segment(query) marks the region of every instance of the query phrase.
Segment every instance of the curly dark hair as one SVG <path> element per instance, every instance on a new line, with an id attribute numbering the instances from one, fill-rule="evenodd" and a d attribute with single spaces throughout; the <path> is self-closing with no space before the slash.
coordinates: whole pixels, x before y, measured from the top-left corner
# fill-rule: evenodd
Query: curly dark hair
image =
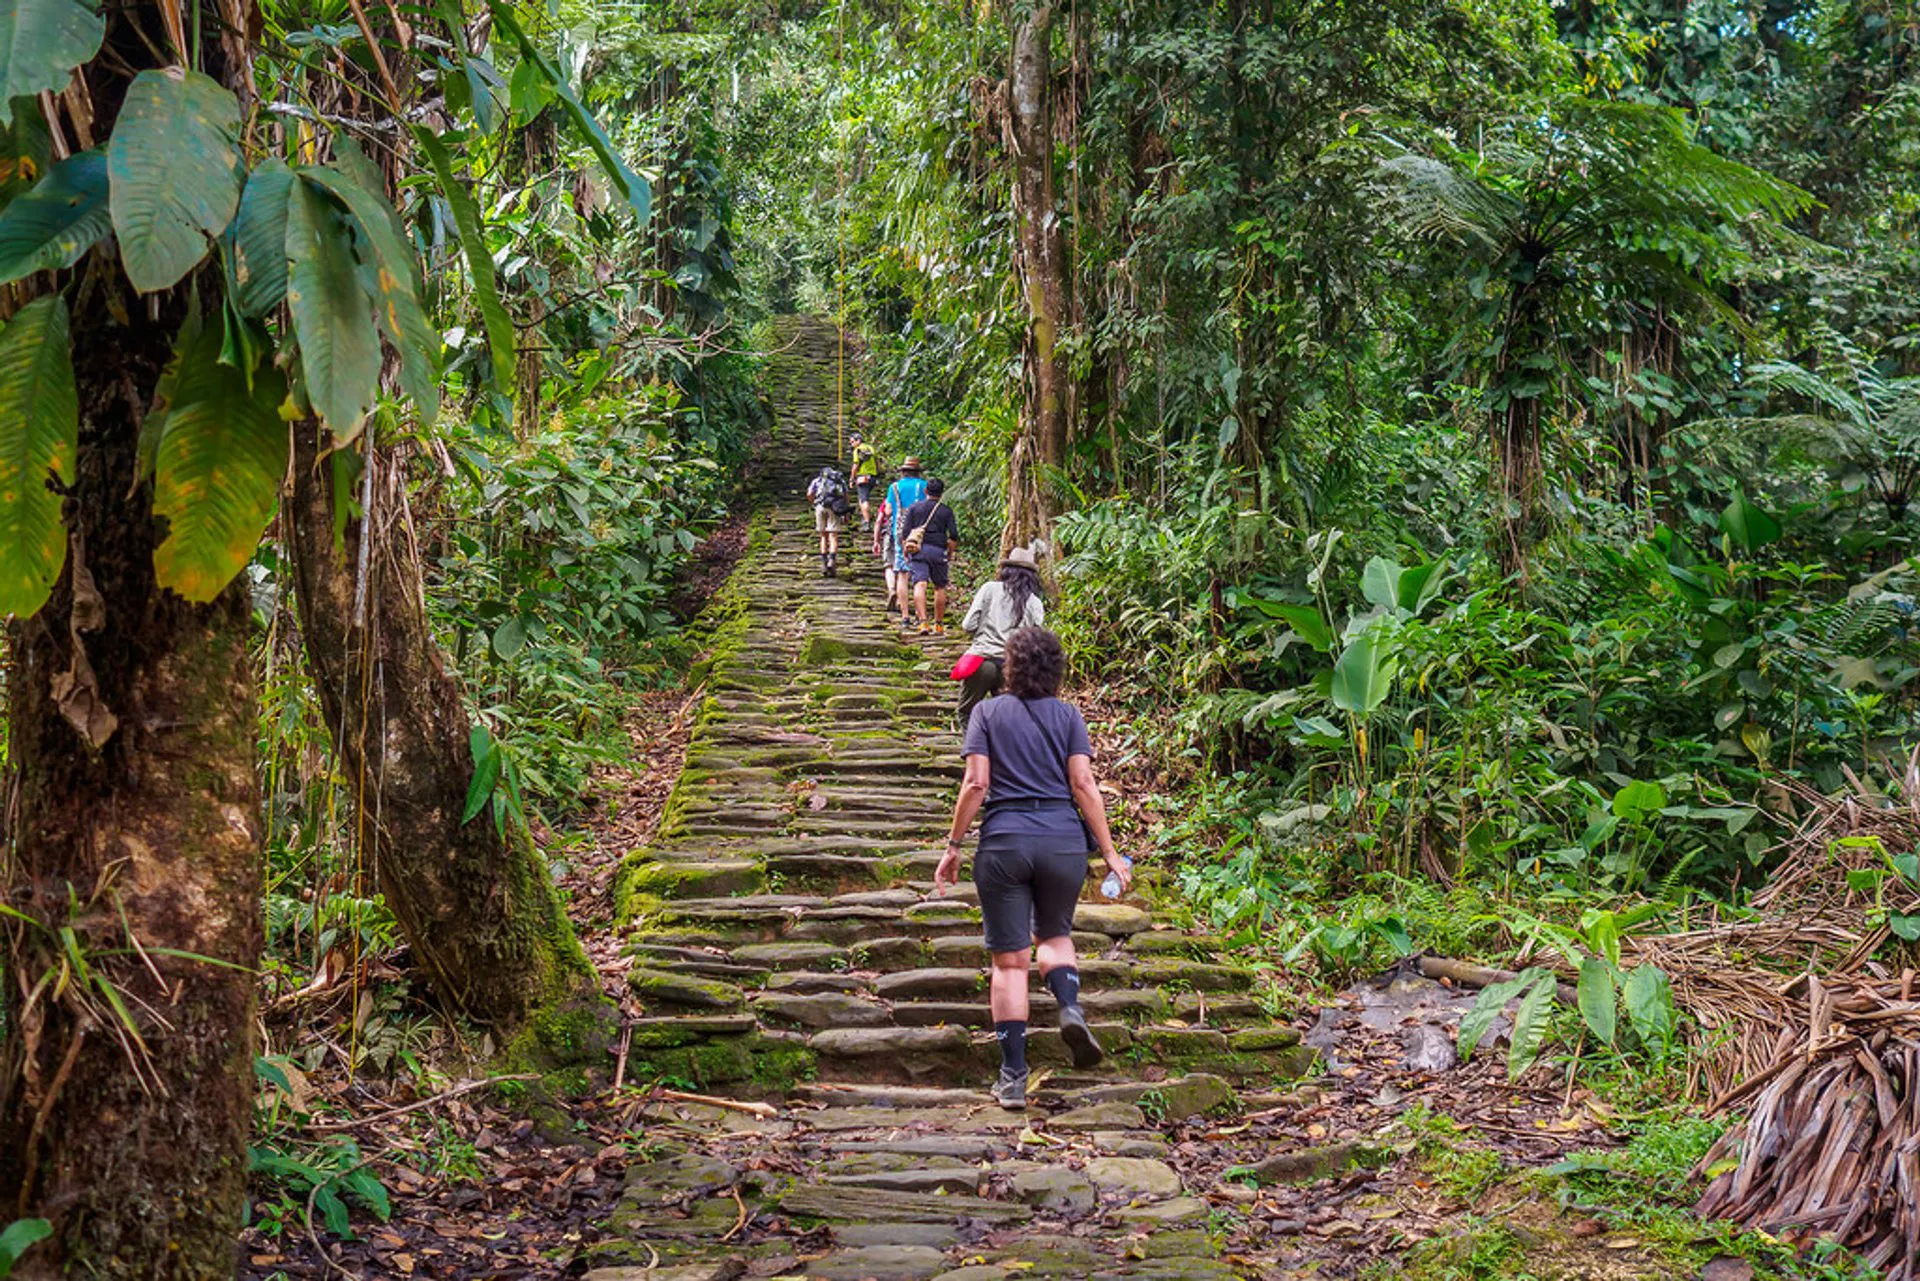
<path id="1" fill-rule="evenodd" d="M 1022 700 L 1057 696 L 1065 672 L 1066 658 L 1060 640 L 1054 632 L 1043 627 L 1024 627 L 1013 632 L 1008 638 L 1005 651 L 1005 671 L 1009 692 Z"/>

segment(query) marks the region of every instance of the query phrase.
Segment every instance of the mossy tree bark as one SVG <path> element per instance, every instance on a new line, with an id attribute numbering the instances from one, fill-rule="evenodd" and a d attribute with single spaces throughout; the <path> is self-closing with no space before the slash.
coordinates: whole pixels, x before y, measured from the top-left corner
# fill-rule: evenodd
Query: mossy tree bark
<path id="1" fill-rule="evenodd" d="M 321 430 L 306 422 L 295 428 L 294 482 L 288 515 L 304 646 L 351 795 L 360 798 L 357 822 L 381 889 L 435 994 L 541 1062 L 574 1062 L 606 1051 L 614 1015 L 572 930 L 550 876 L 523 826 L 509 823 L 503 835 L 486 812 L 467 822 L 461 820 L 475 768 L 459 686 L 434 641 L 426 614 L 420 552 L 408 533 L 398 462 L 386 451 L 372 451 L 373 480 L 362 489 L 366 510 L 344 521 L 344 536 L 336 542 L 335 505 L 349 498 L 336 490 Z"/>
<path id="2" fill-rule="evenodd" d="M 1045 2 L 1036 4 L 1014 34 L 1007 92 L 1006 141 L 1014 166 L 1015 263 L 1029 317 L 1022 345 L 1023 397 L 1020 430 L 1009 459 L 1007 520 L 1002 533 L 1002 554 L 1045 534 L 1054 511 L 1048 472 L 1064 465 L 1074 407 L 1074 383 L 1064 342 L 1071 314 L 1068 252 L 1054 175 L 1054 79 L 1051 48 L 1057 8 Z"/>
<path id="3" fill-rule="evenodd" d="M 153 511 L 151 483 L 136 481 L 137 435 L 187 308 L 188 286 L 137 298 L 104 249 L 68 288 L 80 429 L 74 481 L 64 508 L 73 543 L 65 570 L 44 608 L 13 625 L 7 678 L 11 777 L 0 791 L 0 977 L 0 1224 L 23 1215 L 51 1220 L 55 1236 L 29 1249 L 15 1277 L 232 1278 L 244 1205 L 252 1103 L 255 993 L 262 942 L 262 845 L 256 772 L 256 698 L 248 649 L 251 609 L 243 579 L 208 605 L 192 605 L 156 585 L 152 553 L 165 534 Z M 83 147 L 107 136 L 132 76 L 159 63 L 166 39 L 156 7 L 107 6 L 105 43 L 79 94 L 58 98 L 68 139 Z M 232 86 L 247 80 L 242 43 L 209 39 L 203 69 Z M 209 31 L 221 31 L 241 5 L 202 15 Z M 217 306 L 219 272 L 200 272 L 199 291 Z"/>

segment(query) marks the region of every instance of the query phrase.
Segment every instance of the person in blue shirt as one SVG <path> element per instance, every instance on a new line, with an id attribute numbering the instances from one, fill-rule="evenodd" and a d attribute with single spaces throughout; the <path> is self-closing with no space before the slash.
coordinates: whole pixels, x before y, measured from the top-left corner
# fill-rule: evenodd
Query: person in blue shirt
<path id="1" fill-rule="evenodd" d="M 926 482 L 921 475 L 921 464 L 917 456 L 907 455 L 900 464 L 901 476 L 888 488 L 886 502 L 891 511 L 892 544 L 896 577 L 897 602 L 903 621 L 908 618 L 909 600 L 910 566 L 901 544 L 910 530 L 902 522 L 906 510 L 926 495 Z"/>

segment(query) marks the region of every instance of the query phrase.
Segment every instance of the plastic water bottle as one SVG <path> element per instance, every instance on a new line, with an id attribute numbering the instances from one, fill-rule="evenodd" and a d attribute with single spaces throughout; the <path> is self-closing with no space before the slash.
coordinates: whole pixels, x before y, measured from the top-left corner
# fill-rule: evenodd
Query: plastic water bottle
<path id="1" fill-rule="evenodd" d="M 1111 900 L 1116 900 L 1120 898 L 1124 888 L 1120 877 L 1117 872 L 1110 871 L 1100 886 L 1100 891 L 1104 898 Z M 1122 861 L 1129 870 L 1133 867 L 1133 860 L 1129 857 L 1122 855 Z"/>

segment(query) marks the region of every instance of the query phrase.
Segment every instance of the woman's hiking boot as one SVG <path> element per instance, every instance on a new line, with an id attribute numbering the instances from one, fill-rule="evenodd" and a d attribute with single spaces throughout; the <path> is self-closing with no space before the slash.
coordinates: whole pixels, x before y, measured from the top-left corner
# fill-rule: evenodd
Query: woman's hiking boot
<path id="1" fill-rule="evenodd" d="M 1012 1111 L 1022 1111 L 1027 1107 L 1026 1094 L 1029 1077 L 1027 1072 L 1011 1073 L 1003 1066 L 992 1092 L 995 1101 L 1004 1109 Z"/>
<path id="2" fill-rule="evenodd" d="M 1104 1058 L 1104 1053 L 1093 1034 L 1079 1005 L 1073 1004 L 1060 1007 L 1058 1024 L 1062 1040 L 1069 1050 L 1074 1068 L 1084 1070 L 1095 1066 Z"/>

